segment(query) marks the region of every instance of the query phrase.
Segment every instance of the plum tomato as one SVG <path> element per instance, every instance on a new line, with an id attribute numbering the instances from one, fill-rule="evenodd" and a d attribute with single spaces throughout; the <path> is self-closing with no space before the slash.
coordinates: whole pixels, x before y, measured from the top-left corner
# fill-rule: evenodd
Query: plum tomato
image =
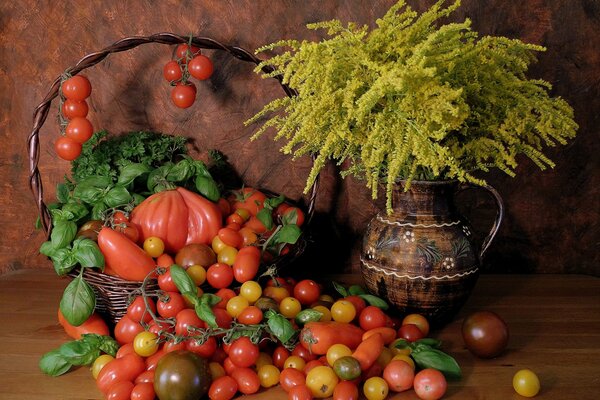
<path id="1" fill-rule="evenodd" d="M 214 380 L 211 385 L 208 394 L 209 400 L 231 400 L 236 394 L 238 390 L 238 385 L 236 381 L 230 376 L 223 376 Z"/>
<path id="2" fill-rule="evenodd" d="M 247 395 L 256 393 L 260 388 L 260 380 L 257 374 L 253 369 L 249 368 L 241 367 L 242 368 L 237 368 L 232 371 L 231 375 L 238 385 L 238 390 L 243 394 Z"/>
<path id="3" fill-rule="evenodd" d="M 496 313 L 489 311 L 477 311 L 467 316 L 463 322 L 462 327 L 462 336 L 467 349 L 476 356 L 482 358 L 492 358 L 501 354 L 508 344 L 509 334 L 508 328 L 506 324 Z"/>
<path id="4" fill-rule="evenodd" d="M 283 368 L 280 374 L 279 381 L 282 388 L 287 392 L 293 387 L 297 385 L 304 384 L 306 379 L 304 373 L 294 368 Z"/>

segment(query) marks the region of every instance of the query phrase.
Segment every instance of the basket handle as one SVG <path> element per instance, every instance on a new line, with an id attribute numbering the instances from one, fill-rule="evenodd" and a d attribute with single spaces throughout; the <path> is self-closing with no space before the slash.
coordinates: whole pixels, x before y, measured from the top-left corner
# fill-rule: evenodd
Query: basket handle
<path id="1" fill-rule="evenodd" d="M 40 151 L 39 132 L 47 118 L 52 100 L 58 96 L 61 80 L 60 76 L 55 79 L 45 98 L 35 109 L 33 117 L 33 128 L 28 137 L 29 171 L 29 186 L 37 205 L 42 226 L 49 238 L 51 231 L 51 215 L 43 199 L 43 186 L 40 172 L 38 168 Z M 124 38 L 97 52 L 91 53 L 83 57 L 72 67 L 68 69 L 71 74 L 75 75 L 84 70 L 97 64 L 102 61 L 110 54 L 129 50 L 146 43 L 157 43 L 171 45 L 185 43 L 189 41 L 188 37 L 170 33 L 159 33 L 149 36 L 137 36 Z M 239 60 L 253 63 L 257 65 L 262 61 L 249 51 L 240 47 L 223 44 L 213 39 L 205 37 L 191 37 L 191 43 L 199 48 L 206 49 L 223 50 Z M 311 221 L 314 211 L 319 179 L 318 175 L 311 189 L 307 209 L 307 224 Z M 281 76 L 276 76 L 285 93 L 290 97 L 297 95 L 296 91 L 283 83 Z M 270 66 L 263 66 L 262 71 L 266 73 L 272 73 L 274 68 Z"/>

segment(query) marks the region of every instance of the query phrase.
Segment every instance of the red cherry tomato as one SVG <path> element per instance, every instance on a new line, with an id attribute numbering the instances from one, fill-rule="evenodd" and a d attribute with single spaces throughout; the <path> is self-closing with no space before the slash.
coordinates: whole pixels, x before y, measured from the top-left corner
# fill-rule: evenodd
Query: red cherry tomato
<path id="1" fill-rule="evenodd" d="M 366 331 L 377 328 L 386 326 L 387 319 L 385 314 L 382 310 L 377 307 L 373 306 L 367 306 L 360 314 L 359 319 L 359 323 L 361 328 Z"/>
<path id="2" fill-rule="evenodd" d="M 123 381 L 133 382 L 137 376 L 145 370 L 145 364 L 143 358 L 135 354 L 127 354 L 121 358 L 117 358 L 111 361 L 102 368 L 96 380 L 97 387 L 104 393 L 107 393 L 110 388 L 119 382 L 125 382 Z"/>
<path id="3" fill-rule="evenodd" d="M 146 298 L 148 305 L 148 309 L 144 301 L 144 297 L 140 296 L 137 296 L 132 303 L 128 306 L 127 311 L 127 315 L 132 321 L 137 322 L 142 322 L 149 323 L 152 317 L 149 310 L 156 314 L 156 306 L 154 300 L 151 298 Z"/>
<path id="4" fill-rule="evenodd" d="M 75 75 L 65 80 L 62 84 L 61 90 L 63 95 L 68 99 L 79 101 L 85 100 L 86 98 L 90 96 L 92 89 L 91 85 L 89 81 L 85 76 L 79 75 Z"/>
<path id="5" fill-rule="evenodd" d="M 157 310 L 158 314 L 164 318 L 176 317 L 177 314 L 186 307 L 185 302 L 181 294 L 177 292 L 166 292 L 167 297 L 159 299 L 157 303 Z"/>
<path id="6" fill-rule="evenodd" d="M 306 381 L 305 374 L 297 369 L 293 368 L 286 368 L 281 371 L 280 376 L 280 384 L 283 389 L 288 393 L 294 386 L 301 385 L 305 385 Z"/>
<path id="7" fill-rule="evenodd" d="M 175 53 L 176 58 L 179 59 L 186 61 L 190 59 L 195 55 L 200 53 L 200 48 L 195 46 L 191 46 L 186 43 L 182 43 L 177 46 Z"/>
<path id="8" fill-rule="evenodd" d="M 55 151 L 58 156 L 62 159 L 67 161 L 71 161 L 77 158 L 81 154 L 82 148 L 82 144 L 70 138 L 65 136 L 61 136 L 55 143 Z"/>
<path id="9" fill-rule="evenodd" d="M 129 381 L 121 381 L 123 382 L 118 382 L 111 386 L 105 394 L 105 400 L 129 400 L 132 392 L 134 388 L 134 384 Z"/>
<path id="10" fill-rule="evenodd" d="M 398 331 L 397 337 L 402 338 L 410 342 L 414 342 L 424 337 L 423 333 L 416 324 L 405 324 L 400 327 Z"/>
<path id="11" fill-rule="evenodd" d="M 447 388 L 447 382 L 443 374 L 437 370 L 429 368 L 428 369 L 424 369 L 415 375 L 414 382 L 414 390 L 418 397 L 423 400 L 437 400 L 443 397 Z"/>
<path id="12" fill-rule="evenodd" d="M 236 248 L 240 248 L 243 243 L 243 239 L 239 233 L 235 230 L 226 226 L 218 231 L 218 236 L 221 241 L 227 245 Z"/>
<path id="13" fill-rule="evenodd" d="M 304 212 L 297 207 L 288 207 L 283 213 L 282 218 L 286 223 L 290 223 L 295 224 L 299 227 L 303 225 L 305 217 L 304 216 Z"/>
<path id="14" fill-rule="evenodd" d="M 197 354 L 203 358 L 211 358 L 215 354 L 217 347 L 217 343 L 215 338 L 211 335 L 204 343 L 200 343 L 200 342 L 194 339 L 189 339 L 186 343 L 186 348 L 187 350 Z"/>
<path id="15" fill-rule="evenodd" d="M 92 125 L 88 119 L 84 117 L 74 117 L 68 124 L 65 129 L 65 136 L 70 138 L 79 143 L 83 143 L 90 139 L 93 134 L 93 129 Z"/>
<path id="16" fill-rule="evenodd" d="M 87 102 L 84 100 L 80 101 L 68 99 L 66 99 L 62 106 L 62 113 L 64 117 L 68 119 L 72 119 L 76 117 L 86 117 L 88 113 L 89 109 Z"/>
<path id="17" fill-rule="evenodd" d="M 273 362 L 274 365 L 281 370 L 284 366 L 285 360 L 290 356 L 290 352 L 284 347 L 282 346 L 278 346 L 274 351 L 272 356 Z"/>
<path id="18" fill-rule="evenodd" d="M 208 394 L 210 400 L 231 400 L 236 394 L 238 390 L 238 385 L 235 379 L 230 376 L 222 376 L 213 381 L 210 387 Z"/>
<path id="19" fill-rule="evenodd" d="M 240 250 L 237 255 L 233 265 L 233 271 L 234 277 L 237 282 L 242 283 L 254 279 L 259 270 L 261 258 L 259 249 L 253 246 L 245 247 Z"/>
<path id="20" fill-rule="evenodd" d="M 313 394 L 306 384 L 300 384 L 294 386 L 289 390 L 288 395 L 288 400 L 313 400 Z"/>
<path id="21" fill-rule="evenodd" d="M 353 382 L 349 381 L 340 381 L 336 386 L 333 393 L 333 400 L 359 400 L 359 394 L 357 386 Z"/>
<path id="22" fill-rule="evenodd" d="M 182 71 L 180 66 L 177 61 L 172 60 L 167 62 L 163 68 L 163 75 L 165 79 L 169 82 L 173 82 L 178 81 L 182 78 Z"/>
<path id="23" fill-rule="evenodd" d="M 193 331 L 192 327 L 197 329 L 201 328 L 205 328 L 205 323 L 197 315 L 194 309 L 183 309 L 177 313 L 176 318 L 175 333 L 180 336 L 185 336 L 196 335 L 197 333 Z"/>
<path id="24" fill-rule="evenodd" d="M 121 345 L 128 343 L 132 343 L 136 335 L 141 332 L 144 331 L 144 327 L 138 322 L 132 321 L 126 314 L 118 321 L 115 327 L 114 331 L 114 335 L 117 342 Z"/>
<path id="25" fill-rule="evenodd" d="M 176 107 L 183 108 L 189 108 L 195 102 L 196 96 L 196 88 L 194 84 L 190 82 L 183 84 L 180 82 L 178 82 L 171 92 L 171 98 Z"/>
<path id="26" fill-rule="evenodd" d="M 138 228 L 134 225 L 128 222 L 124 222 L 117 224 L 114 226 L 114 230 L 122 233 L 129 238 L 132 242 L 137 242 L 140 236 Z"/>
<path id="27" fill-rule="evenodd" d="M 221 297 L 221 301 L 215 305 L 215 308 L 221 309 L 225 309 L 226 307 L 227 302 L 232 298 L 236 296 L 235 292 L 232 290 L 228 288 L 221 288 L 215 293 L 220 299 Z"/>
<path id="28" fill-rule="evenodd" d="M 256 393 L 260 388 L 260 380 L 256 372 L 249 368 L 235 368 L 231 374 L 231 375 L 238 385 L 238 390 L 243 394 L 247 395 Z"/>
<path id="29" fill-rule="evenodd" d="M 145 382 L 137 383 L 136 384 L 131 392 L 130 396 L 130 400 L 154 400 L 155 394 L 154 387 L 152 382 Z"/>
<path id="30" fill-rule="evenodd" d="M 223 308 L 218 308 L 216 307 L 212 309 L 215 316 L 216 322 L 219 327 L 224 329 L 228 329 L 230 328 L 233 321 L 233 319 L 229 313 Z"/>
<path id="31" fill-rule="evenodd" d="M 170 263 L 169 266 L 164 273 L 159 275 L 158 278 L 158 284 L 160 289 L 167 292 L 176 292 L 178 291 L 177 287 L 173 281 L 170 272 L 169 267 L 174 263 Z M 158 258 L 160 259 L 162 256 Z M 157 262 L 158 264 L 158 259 Z"/>
<path id="32" fill-rule="evenodd" d="M 297 283 L 293 290 L 295 298 L 303 305 L 309 305 L 317 301 L 321 293 L 320 287 L 315 281 L 306 279 L 301 281 Z"/>
<path id="33" fill-rule="evenodd" d="M 254 306 L 249 306 L 243 310 L 237 319 L 240 323 L 248 325 L 253 325 L 258 324 L 262 321 L 263 317 L 263 312 L 258 307 Z"/>
<path id="34" fill-rule="evenodd" d="M 222 263 L 215 263 L 208 268 L 207 273 L 207 280 L 210 285 L 214 288 L 219 289 L 228 287 L 233 281 L 234 275 L 232 269 L 229 265 Z"/>
<path id="35" fill-rule="evenodd" d="M 229 352 L 229 357 L 234 364 L 239 367 L 249 367 L 255 364 L 259 356 L 260 352 L 259 348 L 256 344 L 252 343 L 248 337 L 243 336 L 235 340 L 231 345 Z"/>
<path id="36" fill-rule="evenodd" d="M 188 70 L 191 75 L 195 78 L 199 80 L 205 80 L 211 77 L 214 69 L 212 61 L 207 57 L 203 55 L 197 55 L 190 60 L 188 64 Z"/>

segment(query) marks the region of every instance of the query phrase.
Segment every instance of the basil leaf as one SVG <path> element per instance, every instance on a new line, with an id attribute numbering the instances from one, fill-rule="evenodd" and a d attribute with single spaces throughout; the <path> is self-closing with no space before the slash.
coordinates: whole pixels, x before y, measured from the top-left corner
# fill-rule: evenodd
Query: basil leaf
<path id="1" fill-rule="evenodd" d="M 195 180 L 195 186 L 199 193 L 208 199 L 214 202 L 218 201 L 220 197 L 220 192 L 216 183 L 211 177 L 197 176 Z"/>
<path id="2" fill-rule="evenodd" d="M 57 186 L 56 193 L 57 200 L 61 203 L 67 203 L 69 199 L 69 196 L 70 192 L 67 186 L 63 183 L 59 183 Z"/>
<path id="3" fill-rule="evenodd" d="M 367 293 L 363 287 L 359 285 L 353 285 L 348 288 L 348 293 L 349 291 L 350 295 L 356 295 L 367 294 Z"/>
<path id="4" fill-rule="evenodd" d="M 82 204 L 74 202 L 69 202 L 62 207 L 62 211 L 64 212 L 68 212 L 72 214 L 72 218 L 70 218 L 71 220 L 76 221 L 84 217 L 88 214 L 88 208 Z"/>
<path id="5" fill-rule="evenodd" d="M 172 279 L 181 294 L 189 296 L 193 298 L 197 297 L 197 288 L 191 277 L 187 274 L 183 268 L 175 264 L 172 264 L 169 269 Z"/>
<path id="6" fill-rule="evenodd" d="M 64 276 L 70 272 L 74 267 L 77 263 L 77 260 L 73 254 L 72 250 L 68 248 L 61 248 L 53 252 L 50 257 L 53 263 L 54 269 L 58 276 Z"/>
<path id="7" fill-rule="evenodd" d="M 127 204 L 131 201 L 131 195 L 125 187 L 121 186 L 116 186 L 109 191 L 104 197 L 104 202 L 109 208 L 113 208 L 119 206 Z"/>
<path id="8" fill-rule="evenodd" d="M 441 349 L 442 341 L 437 339 L 431 338 L 423 338 L 413 342 L 417 345 L 424 345 L 439 349 L 440 347 Z"/>
<path id="9" fill-rule="evenodd" d="M 271 310 L 267 314 L 267 324 L 272 334 L 283 344 L 287 342 L 293 337 L 296 332 L 291 324 L 289 320 L 282 315 Z"/>
<path id="10" fill-rule="evenodd" d="M 410 342 L 409 343 L 406 339 L 400 338 L 398 338 L 392 342 L 392 346 L 393 348 L 402 349 L 410 348 L 412 352 L 413 347 Z"/>
<path id="11" fill-rule="evenodd" d="M 116 341 L 116 340 L 109 336 L 101 336 L 101 338 L 99 348 L 101 351 L 114 357 L 119 349 L 119 345 Z"/>
<path id="12" fill-rule="evenodd" d="M 462 374 L 459 366 L 455 359 L 441 351 L 433 348 L 420 350 L 416 349 L 411 353 L 411 356 L 420 369 L 430 368 L 437 369 L 450 379 L 460 379 Z"/>
<path id="13" fill-rule="evenodd" d="M 144 174 L 150 172 L 150 168 L 146 165 L 141 163 L 131 163 L 122 168 L 117 182 L 120 185 L 127 186 L 131 184 L 135 179 Z"/>
<path id="14" fill-rule="evenodd" d="M 369 294 L 360 294 L 359 297 L 360 297 L 364 300 L 370 305 L 375 306 L 383 310 L 387 310 L 389 307 L 388 303 L 382 299 L 376 296 Z"/>
<path id="15" fill-rule="evenodd" d="M 264 201 L 264 208 L 271 210 L 273 210 L 276 208 L 285 201 L 285 197 L 282 195 L 277 196 L 279 197 L 269 198 Z"/>
<path id="16" fill-rule="evenodd" d="M 57 222 L 73 221 L 75 217 L 73 213 L 67 210 L 63 211 L 63 210 L 59 208 L 55 208 L 50 210 L 51 215 L 55 226 Z"/>
<path id="17" fill-rule="evenodd" d="M 346 297 L 349 295 L 349 294 L 346 288 L 345 288 L 340 284 L 334 281 L 332 281 L 332 284 L 334 288 L 341 296 Z"/>
<path id="18" fill-rule="evenodd" d="M 52 230 L 50 239 L 53 246 L 57 249 L 65 247 L 71 243 L 75 237 L 77 233 L 77 226 L 75 222 L 71 221 L 56 221 Z"/>
<path id="19" fill-rule="evenodd" d="M 39 252 L 44 255 L 50 257 L 56 250 L 51 241 L 45 241 L 40 247 Z"/>
<path id="20" fill-rule="evenodd" d="M 85 322 L 91 315 L 95 307 L 96 299 L 93 290 L 89 284 L 83 280 L 82 276 L 77 276 L 66 288 L 61 299 L 59 307 L 65 318 L 71 325 L 78 326 Z"/>
<path id="21" fill-rule="evenodd" d="M 81 266 L 87 268 L 94 267 L 98 267 L 104 269 L 105 262 L 104 257 L 97 244 L 93 240 L 85 238 L 77 238 L 73 244 L 73 249 L 72 249 L 74 257 Z"/>
<path id="22" fill-rule="evenodd" d="M 193 163 L 195 168 L 195 173 L 197 176 L 201 176 L 212 179 L 212 177 L 209 171 L 204 162 L 203 162 L 199 160 L 195 160 Z"/>
<path id="23" fill-rule="evenodd" d="M 302 232 L 298 226 L 293 224 L 291 225 L 284 225 L 277 233 L 273 239 L 273 242 L 278 243 L 284 243 L 295 244 L 299 238 L 301 236 Z"/>
<path id="24" fill-rule="evenodd" d="M 76 366 L 85 365 L 89 365 L 100 355 L 100 351 L 97 345 L 96 346 L 88 341 L 82 339 L 80 340 L 74 341 L 63 344 L 59 349 L 60 353 L 66 361 Z"/>
<path id="25" fill-rule="evenodd" d="M 204 321 L 212 328 L 217 328 L 218 326 L 216 322 L 216 318 L 210 306 L 207 301 L 202 301 L 202 299 L 195 304 L 195 310 L 197 315 L 200 319 Z"/>
<path id="26" fill-rule="evenodd" d="M 88 204 L 92 204 L 97 202 L 101 199 L 104 192 L 105 188 L 101 188 L 90 185 L 82 184 L 78 184 L 75 188 L 73 192 L 73 197 L 76 199 Z"/>
<path id="27" fill-rule="evenodd" d="M 82 180 L 78 183 L 77 187 L 84 186 L 92 187 L 94 188 L 105 189 L 113 184 L 112 178 L 107 176 L 93 175 Z"/>
<path id="28" fill-rule="evenodd" d="M 219 303 L 222 299 L 218 296 L 214 294 L 208 293 L 204 293 L 201 297 L 201 301 L 205 302 L 210 306 L 212 307 Z"/>
<path id="29" fill-rule="evenodd" d="M 134 206 L 138 205 L 143 202 L 143 201 L 147 198 L 139 194 L 135 193 L 132 196 Z"/>
<path id="30" fill-rule="evenodd" d="M 323 314 L 322 312 L 312 309 L 306 309 L 301 311 L 296 315 L 295 320 L 297 324 L 301 326 L 307 323 L 319 321 Z"/>
<path id="31" fill-rule="evenodd" d="M 166 180 L 170 182 L 182 182 L 187 180 L 194 175 L 195 171 L 195 167 L 193 162 L 188 159 L 183 159 L 176 164 L 171 168 L 166 176 Z"/>
<path id="32" fill-rule="evenodd" d="M 38 364 L 41 371 L 48 375 L 55 377 L 63 374 L 69 371 L 72 366 L 60 353 L 59 349 L 55 349 L 43 355 Z"/>
<path id="33" fill-rule="evenodd" d="M 256 215 L 257 219 L 264 225 L 267 230 L 271 230 L 273 227 L 273 220 L 271 212 L 272 211 L 266 208 L 262 208 Z"/>
<path id="34" fill-rule="evenodd" d="M 173 167 L 173 163 L 167 163 L 157 168 L 150 172 L 147 179 L 147 187 L 150 191 L 155 192 L 156 186 L 160 183 L 165 182 L 170 169 Z"/>
<path id="35" fill-rule="evenodd" d="M 109 207 L 102 201 L 98 201 L 100 202 L 95 203 L 92 209 L 91 219 L 95 220 L 99 220 L 104 219 L 104 213 Z"/>

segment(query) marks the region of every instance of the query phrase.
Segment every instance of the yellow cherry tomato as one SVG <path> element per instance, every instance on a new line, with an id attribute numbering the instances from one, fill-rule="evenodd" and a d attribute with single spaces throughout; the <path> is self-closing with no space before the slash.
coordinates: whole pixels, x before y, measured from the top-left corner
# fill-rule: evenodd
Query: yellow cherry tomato
<path id="1" fill-rule="evenodd" d="M 322 315 L 320 319 L 319 318 L 319 322 L 328 322 L 332 320 L 332 318 L 330 310 L 326 307 L 321 305 L 318 305 L 311 308 L 314 310 L 316 310 L 322 313 Z"/>
<path id="2" fill-rule="evenodd" d="M 325 366 L 317 366 L 309 371 L 306 377 L 306 385 L 311 391 L 314 397 L 319 398 L 324 398 L 331 397 L 335 388 L 339 381 L 339 379 L 331 367 Z"/>
<path id="3" fill-rule="evenodd" d="M 259 368 L 258 369 L 257 373 L 262 387 L 267 388 L 274 386 L 279 384 L 280 372 L 278 368 L 273 365 L 264 365 Z"/>
<path id="4" fill-rule="evenodd" d="M 363 386 L 363 392 L 365 396 L 368 400 L 382 400 L 386 398 L 389 391 L 389 387 L 386 381 L 383 378 L 375 376 L 377 377 L 372 377 L 366 380 Z"/>
<path id="5" fill-rule="evenodd" d="M 211 245 L 214 252 L 218 254 L 220 252 L 227 246 L 218 236 L 215 236 L 212 241 Z"/>
<path id="6" fill-rule="evenodd" d="M 322 301 L 328 302 L 330 303 L 334 303 L 335 301 L 333 297 L 327 294 L 323 294 L 319 296 L 319 300 Z"/>
<path id="7" fill-rule="evenodd" d="M 209 370 L 213 381 L 220 377 L 225 376 L 226 372 L 224 368 L 220 363 L 216 362 L 210 362 L 209 365 Z"/>
<path id="8" fill-rule="evenodd" d="M 162 239 L 158 237 L 148 237 L 143 244 L 143 248 L 147 254 L 154 258 L 156 258 L 163 254 L 165 247 L 164 243 Z"/>
<path id="9" fill-rule="evenodd" d="M 206 270 L 203 266 L 199 265 L 193 265 L 189 267 L 188 267 L 186 271 L 187 274 L 191 277 L 197 287 L 203 284 L 206 280 Z"/>
<path id="10" fill-rule="evenodd" d="M 226 310 L 232 318 L 237 318 L 242 311 L 249 306 L 249 302 L 245 297 L 239 296 L 234 296 L 227 302 L 226 306 Z"/>
<path id="11" fill-rule="evenodd" d="M 155 333 L 147 331 L 142 331 L 136 335 L 133 341 L 134 352 L 143 357 L 148 357 L 156 353 L 159 346 L 158 341 L 158 337 Z"/>
<path id="12" fill-rule="evenodd" d="M 223 263 L 228 265 L 231 266 L 233 265 L 237 256 L 238 251 L 236 248 L 229 246 L 225 246 L 221 251 L 217 253 L 217 259 L 219 263 Z"/>
<path id="13" fill-rule="evenodd" d="M 334 362 L 338 359 L 345 356 L 352 356 L 352 350 L 347 346 L 343 344 L 333 344 L 327 351 L 326 355 L 327 361 L 330 366 L 333 366 Z"/>
<path id="14" fill-rule="evenodd" d="M 287 297 L 282 299 L 279 305 L 280 313 L 287 318 L 295 318 L 297 314 L 301 311 L 301 304 L 296 298 L 292 297 Z"/>
<path id="15" fill-rule="evenodd" d="M 92 365 L 91 369 L 92 375 L 94 379 L 97 379 L 98 375 L 104 366 L 111 361 L 114 360 L 114 357 L 108 354 L 104 354 L 100 356 L 96 358 L 96 359 Z"/>
<path id="16" fill-rule="evenodd" d="M 513 387 L 516 392 L 520 395 L 526 397 L 533 397 L 537 395 L 540 390 L 540 383 L 539 379 L 536 374 L 532 371 L 528 369 L 522 369 L 515 374 L 513 378 Z"/>
<path id="17" fill-rule="evenodd" d="M 298 356 L 296 356 L 292 355 L 292 356 L 287 357 L 285 361 L 284 362 L 284 368 L 292 368 L 296 369 L 302 372 L 306 363 L 305 360 Z"/>
<path id="18" fill-rule="evenodd" d="M 356 314 L 356 310 L 354 306 L 350 301 L 344 300 L 337 300 L 331 307 L 331 316 L 334 321 L 345 323 L 349 323 L 355 318 Z"/>
<path id="19" fill-rule="evenodd" d="M 394 355 L 391 361 L 398 360 L 404 361 L 405 362 L 411 366 L 414 371 L 415 369 L 415 364 L 411 357 L 405 354 L 396 354 L 398 355 Z"/>
<path id="20" fill-rule="evenodd" d="M 255 281 L 247 281 L 242 284 L 240 291 L 240 295 L 245 298 L 250 302 L 248 303 L 253 303 L 257 301 L 261 297 L 262 293 L 262 289 L 259 283 Z"/>
<path id="21" fill-rule="evenodd" d="M 260 352 L 258 358 L 255 363 L 257 369 L 265 365 L 272 365 L 273 363 L 272 357 L 267 353 L 263 352 Z"/>

